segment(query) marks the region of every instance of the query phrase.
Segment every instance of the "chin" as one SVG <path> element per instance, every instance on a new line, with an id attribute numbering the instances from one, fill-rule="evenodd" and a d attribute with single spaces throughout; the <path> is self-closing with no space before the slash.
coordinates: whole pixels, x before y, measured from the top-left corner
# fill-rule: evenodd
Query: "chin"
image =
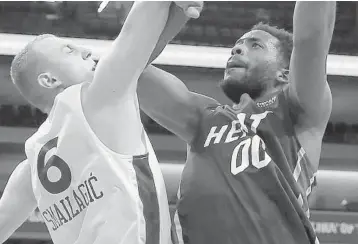
<path id="1" fill-rule="evenodd" d="M 92 81 L 94 77 L 94 72 L 87 72 L 81 79 L 79 83 L 88 82 L 92 82 Z"/>
<path id="2" fill-rule="evenodd" d="M 246 93 L 246 94 L 250 95 L 251 98 L 254 99 L 258 98 L 261 94 L 263 90 L 263 88 L 258 84 L 254 84 L 250 82 L 250 81 L 243 78 L 239 79 L 235 79 L 234 80 L 232 76 L 226 76 L 225 74 L 225 78 L 219 84 L 219 85 L 224 93 L 231 101 L 235 103 L 239 103 L 240 101 L 241 96 Z"/>
<path id="3" fill-rule="evenodd" d="M 233 68 L 229 69 L 226 69 L 224 75 L 224 81 L 231 81 L 229 80 L 240 82 L 240 81 L 245 79 L 245 74 L 244 70 L 237 68 Z"/>
<path id="4" fill-rule="evenodd" d="M 239 103 L 241 95 L 243 94 L 242 89 L 240 89 L 241 85 L 236 80 L 232 79 L 231 78 L 231 77 L 225 76 L 225 77 L 219 84 L 220 87 L 224 93 L 231 101 L 235 103 Z"/>

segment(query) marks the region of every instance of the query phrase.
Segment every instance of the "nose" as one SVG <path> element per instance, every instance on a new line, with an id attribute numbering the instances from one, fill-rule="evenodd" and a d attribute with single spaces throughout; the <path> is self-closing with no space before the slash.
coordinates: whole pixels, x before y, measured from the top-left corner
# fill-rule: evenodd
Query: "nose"
<path id="1" fill-rule="evenodd" d="M 233 55 L 238 54 L 238 55 L 243 54 L 243 49 L 242 45 L 238 44 L 237 45 L 236 44 L 232 50 L 232 53 Z"/>
<path id="2" fill-rule="evenodd" d="M 92 52 L 90 50 L 84 49 L 82 52 L 82 58 L 85 60 L 89 59 L 92 55 Z"/>

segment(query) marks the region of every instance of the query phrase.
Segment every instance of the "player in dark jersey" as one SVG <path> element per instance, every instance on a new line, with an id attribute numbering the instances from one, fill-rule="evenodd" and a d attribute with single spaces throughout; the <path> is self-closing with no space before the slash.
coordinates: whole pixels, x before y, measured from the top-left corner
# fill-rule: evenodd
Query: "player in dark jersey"
<path id="1" fill-rule="evenodd" d="M 172 75 L 151 66 L 142 75 L 138 90 L 139 98 L 144 111 L 162 125 L 173 132 L 188 143 L 188 155 L 180 187 L 180 198 L 178 204 L 178 213 L 182 229 L 177 238 L 191 244 L 294 244 L 319 243 L 309 220 L 309 211 L 307 201 L 318 166 L 323 135 L 331 112 L 332 97 L 326 78 L 326 60 L 333 32 L 335 16 L 335 2 L 297 2 L 293 18 L 293 35 L 285 31 L 268 25 L 260 24 L 244 35 L 237 41 L 232 50 L 221 86 L 225 94 L 234 102 L 233 106 L 219 104 L 213 99 L 189 91 L 182 82 Z"/>

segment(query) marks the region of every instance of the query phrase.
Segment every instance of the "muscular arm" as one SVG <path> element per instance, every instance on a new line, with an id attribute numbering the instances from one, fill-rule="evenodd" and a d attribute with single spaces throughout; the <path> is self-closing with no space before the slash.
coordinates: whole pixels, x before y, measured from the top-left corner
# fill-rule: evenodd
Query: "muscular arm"
<path id="1" fill-rule="evenodd" d="M 190 92 L 182 81 L 171 74 L 153 66 L 149 66 L 140 77 L 138 85 L 138 96 L 142 110 L 154 120 L 190 144 L 196 133 L 196 129 L 200 118 L 200 110 L 208 104 L 218 103 L 215 100 L 202 95 Z M 174 4 L 172 4 L 167 22 L 162 34 L 150 59 L 149 63 L 158 56 L 170 40 L 174 38 L 189 19 L 181 8 Z M 203 3 L 197 2 L 197 8 L 201 11 Z"/>
<path id="2" fill-rule="evenodd" d="M 290 86 L 289 93 L 292 100 L 298 104 L 302 109 L 303 113 L 298 116 L 299 123 L 308 128 L 321 128 L 323 131 L 328 121 L 331 111 L 332 101 L 331 93 L 327 82 L 326 71 L 326 61 L 333 33 L 335 18 L 335 2 L 302 2 L 296 2 L 293 21 L 293 41 L 294 45 L 290 65 Z"/>
<path id="3" fill-rule="evenodd" d="M 218 103 L 214 99 L 198 94 L 189 91 L 183 82 L 173 75 L 153 66 L 149 66 L 140 77 L 138 89 L 138 94 L 141 107 L 143 111 L 157 122 L 178 136 L 189 144 L 191 143 L 196 133 L 200 119 L 202 109 L 209 104 L 214 104 Z"/>
<path id="4" fill-rule="evenodd" d="M 149 60 L 148 64 L 149 64 L 158 57 L 165 47 L 179 32 L 187 22 L 190 19 L 185 14 L 182 8 L 181 8 L 174 3 L 171 3 L 169 14 L 166 24 L 157 44 Z"/>
<path id="5" fill-rule="evenodd" d="M 11 175 L 0 200 L 0 243 L 2 243 L 10 237 L 13 233 L 30 215 L 35 209 L 37 205 L 32 189 L 31 176 L 31 171 L 30 166 L 27 161 L 23 161 L 17 166 Z"/>
<path id="6" fill-rule="evenodd" d="M 148 62 L 149 58 L 152 53 L 165 26 L 168 16 L 170 2 L 153 2 L 144 1 L 140 2 L 135 2 L 124 24 L 120 34 L 113 43 L 108 53 L 101 58 L 96 69 L 93 80 L 86 91 L 82 100 L 83 107 L 85 116 L 94 132 L 107 147 L 121 154 L 137 155 L 145 153 L 145 149 L 143 146 L 143 128 L 140 119 L 139 109 L 136 91 L 138 79 Z"/>
<path id="7" fill-rule="evenodd" d="M 102 57 L 99 62 L 95 72 L 94 79 L 89 88 L 86 94 L 86 103 L 99 108 L 116 103 L 129 93 L 134 94 L 136 89 L 137 80 L 144 69 L 157 43 L 166 23 L 168 16 L 170 2 L 144 2 L 135 2 L 128 16 L 118 37 L 116 38 L 107 54 Z"/>

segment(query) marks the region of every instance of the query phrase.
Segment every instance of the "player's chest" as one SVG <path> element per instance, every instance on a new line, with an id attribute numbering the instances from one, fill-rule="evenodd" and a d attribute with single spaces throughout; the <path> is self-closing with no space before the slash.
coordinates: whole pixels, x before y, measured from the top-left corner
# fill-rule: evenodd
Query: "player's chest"
<path id="1" fill-rule="evenodd" d="M 230 145 L 234 146 L 250 138 L 252 138 L 256 135 L 260 135 L 265 132 L 271 130 L 272 124 L 276 117 L 273 111 L 264 111 L 256 113 L 245 113 L 247 112 L 232 113 L 224 111 L 224 112 L 217 113 L 207 117 L 203 123 L 202 126 L 200 135 L 198 139 L 198 146 L 203 148 L 205 150 L 210 148 L 210 150 L 215 150 L 215 148 L 230 148 Z"/>
<path id="2" fill-rule="evenodd" d="M 271 125 L 276 116 L 273 111 L 264 111 L 257 113 L 246 113 L 242 112 L 235 114 L 229 113 L 220 114 L 207 118 L 203 127 L 201 135 L 198 141 L 200 153 L 212 158 L 213 163 L 218 164 L 223 167 L 223 171 L 235 175 L 249 168 L 258 169 L 266 166 L 271 162 L 271 158 L 268 153 L 267 142 L 275 138 L 275 134 Z"/>

